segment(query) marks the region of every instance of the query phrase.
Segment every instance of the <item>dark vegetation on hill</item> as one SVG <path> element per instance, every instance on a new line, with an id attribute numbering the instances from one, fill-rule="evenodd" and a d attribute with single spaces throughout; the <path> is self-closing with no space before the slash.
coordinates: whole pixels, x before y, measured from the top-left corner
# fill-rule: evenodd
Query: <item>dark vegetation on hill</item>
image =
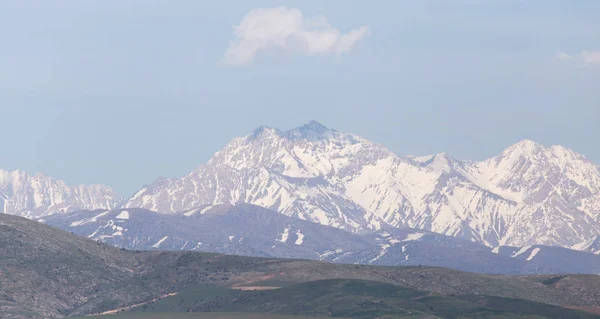
<path id="1" fill-rule="evenodd" d="M 446 317 L 466 311 L 473 315 L 504 317 L 512 313 L 539 317 L 560 318 L 552 315 L 564 313 L 562 318 L 591 317 L 591 314 L 569 310 L 564 307 L 600 308 L 600 276 L 586 276 L 572 275 L 519 277 L 482 275 L 429 267 L 383 267 L 331 264 L 305 260 L 269 259 L 187 252 L 139 252 L 116 249 L 27 219 L 0 214 L 0 318 L 56 318 L 77 315 L 93 314 L 141 303 L 147 304 L 132 311 L 142 311 L 178 311 L 184 308 L 167 306 L 187 295 L 183 302 L 194 311 L 272 312 L 290 314 L 366 317 L 372 318 L 381 315 L 405 316 L 408 312 Z M 277 290 L 254 292 L 240 292 L 228 288 L 247 285 L 277 286 L 283 288 Z M 199 287 L 211 287 L 220 299 L 212 303 L 209 297 L 197 298 L 193 291 Z M 180 294 L 151 303 L 146 302 L 170 293 Z M 298 298 L 295 304 L 288 301 Z M 220 294 L 221 288 L 228 294 Z"/>

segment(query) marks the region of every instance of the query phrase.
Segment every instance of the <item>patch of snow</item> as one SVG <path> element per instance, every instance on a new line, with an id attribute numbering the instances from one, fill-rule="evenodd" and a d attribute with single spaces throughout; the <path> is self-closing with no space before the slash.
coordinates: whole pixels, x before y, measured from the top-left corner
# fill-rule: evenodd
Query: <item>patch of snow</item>
<path id="1" fill-rule="evenodd" d="M 146 192 L 147 188 L 145 187 L 143 188 L 134 194 L 134 196 L 130 199 L 133 200 L 138 198 Z"/>
<path id="2" fill-rule="evenodd" d="M 209 211 L 211 209 L 216 205 L 218 205 L 220 204 L 217 204 L 213 205 L 209 205 L 201 209 L 195 208 L 187 211 L 182 214 L 188 217 L 197 213 L 201 214 L 202 215 Z"/>
<path id="3" fill-rule="evenodd" d="M 214 207 L 213 205 L 210 205 L 206 207 L 201 210 L 200 213 L 202 215 L 204 214 Z"/>
<path id="4" fill-rule="evenodd" d="M 159 248 L 162 243 L 167 239 L 168 239 L 169 236 L 165 236 L 156 243 L 150 247 L 157 248 Z"/>
<path id="5" fill-rule="evenodd" d="M 422 238 L 425 234 L 423 233 L 410 233 L 412 234 L 408 234 L 404 240 L 402 240 L 402 242 L 411 241 L 416 241 Z"/>
<path id="6" fill-rule="evenodd" d="M 533 249 L 529 256 L 526 260 L 529 261 L 533 259 L 539 252 L 540 250 L 540 248 L 536 248 L 534 249 Z"/>
<path id="7" fill-rule="evenodd" d="M 87 236 L 88 238 L 92 238 L 97 235 L 97 234 L 100 230 L 102 227 L 101 227 L 97 229 L 93 232 L 93 233 Z"/>
<path id="8" fill-rule="evenodd" d="M 369 263 L 372 263 L 378 260 L 385 255 L 391 246 L 392 245 L 386 244 L 384 244 L 380 246 L 381 248 L 380 253 L 374 258 L 369 261 Z"/>
<path id="9" fill-rule="evenodd" d="M 519 251 L 515 252 L 514 253 L 514 250 L 511 256 L 512 258 L 513 256 L 513 258 L 518 256 L 524 253 L 532 247 L 530 246 L 526 246 L 522 247 Z"/>
<path id="10" fill-rule="evenodd" d="M 303 242 L 305 236 L 298 230 L 296 234 L 297 236 L 297 240 L 295 242 L 296 245 L 301 245 Z"/>
<path id="11" fill-rule="evenodd" d="M 84 220 L 78 220 L 80 221 L 75 221 L 70 224 L 70 227 L 78 226 L 83 224 L 86 221 Z"/>
<path id="12" fill-rule="evenodd" d="M 598 252 L 593 252 L 593 246 L 596 242 L 598 240 L 598 236 L 597 236 L 593 238 L 574 245 L 570 248 L 572 249 L 582 251 L 587 251 L 595 253 L 597 253 Z"/>
<path id="13" fill-rule="evenodd" d="M 320 260 L 324 260 L 326 256 L 327 257 L 334 254 L 339 254 L 343 252 L 343 250 L 341 249 L 337 249 L 334 251 L 326 251 L 322 254 L 319 254 L 319 255 Z"/>
<path id="14" fill-rule="evenodd" d="M 183 213 L 184 216 L 188 216 L 188 217 L 194 214 L 199 210 L 197 209 L 192 209 L 190 210 L 189 210 Z"/>
<path id="15" fill-rule="evenodd" d="M 123 211 L 117 216 L 116 217 L 117 219 L 128 220 L 130 217 L 129 212 L 125 210 Z"/>
<path id="16" fill-rule="evenodd" d="M 285 228 L 283 233 L 279 235 L 281 236 L 280 237 L 277 241 L 286 243 L 289 236 L 289 228 Z"/>
<path id="17" fill-rule="evenodd" d="M 93 217 L 77 221 L 71 223 L 70 225 L 71 227 L 75 226 L 79 226 L 94 222 L 95 222 L 101 217 L 106 215 L 111 212 L 109 211 L 105 211 Z"/>

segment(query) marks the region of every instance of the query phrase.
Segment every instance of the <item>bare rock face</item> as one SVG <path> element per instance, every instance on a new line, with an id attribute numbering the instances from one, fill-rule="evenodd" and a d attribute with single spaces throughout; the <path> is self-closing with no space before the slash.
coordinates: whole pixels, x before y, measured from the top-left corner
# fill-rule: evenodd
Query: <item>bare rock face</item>
<path id="1" fill-rule="evenodd" d="M 21 170 L 11 171 L 0 170 L 0 213 L 16 215 L 29 218 L 37 218 L 58 213 L 69 212 L 84 209 L 92 209 L 103 208 L 108 209 L 116 207 L 121 201 L 120 197 L 107 186 L 99 185 L 84 185 L 69 187 L 64 182 L 41 174 L 31 176 Z"/>
<path id="2" fill-rule="evenodd" d="M 262 126 L 247 136 L 234 139 L 205 164 L 180 179 L 162 179 L 142 189 L 126 201 L 124 208 L 144 208 L 164 214 L 180 214 L 195 207 L 224 203 L 248 203 L 274 210 L 284 215 L 355 232 L 380 229 L 387 226 L 416 228 L 471 240 L 489 246 L 523 246 L 539 244 L 570 247 L 600 235 L 600 168 L 583 156 L 561 146 L 546 147 L 530 141 L 523 141 L 510 147 L 496 157 L 481 162 L 461 161 L 444 154 L 422 157 L 400 157 L 380 145 L 358 136 L 329 129 L 315 121 L 286 132 Z"/>

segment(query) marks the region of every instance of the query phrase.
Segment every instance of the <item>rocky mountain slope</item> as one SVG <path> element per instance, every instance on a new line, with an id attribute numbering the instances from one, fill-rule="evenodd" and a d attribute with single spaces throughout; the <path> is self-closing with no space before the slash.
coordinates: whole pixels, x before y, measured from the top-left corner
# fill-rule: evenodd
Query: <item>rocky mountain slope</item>
<path id="1" fill-rule="evenodd" d="M 36 218 L 57 213 L 68 212 L 86 209 L 95 209 L 99 208 L 110 209 L 116 207 L 121 201 L 121 197 L 108 187 L 101 185 L 83 185 L 71 187 L 66 185 L 63 181 L 54 179 L 42 174 L 31 176 L 21 170 L 11 171 L 0 170 L 0 213 L 16 215 L 31 218 Z"/>
<path id="2" fill-rule="evenodd" d="M 597 236 L 587 241 L 577 244 L 572 247 L 572 249 L 589 252 L 598 255 L 600 255 L 600 235 Z"/>
<path id="3" fill-rule="evenodd" d="M 451 298 L 460 298 L 476 295 L 514 298 L 505 301 L 513 307 L 522 303 L 521 299 L 560 306 L 596 309 L 600 308 L 600 277 L 581 275 L 539 276 L 493 276 L 461 272 L 440 268 L 418 267 L 380 267 L 334 264 L 312 261 L 256 258 L 189 252 L 139 252 L 116 249 L 25 218 L 0 214 L 0 318 L 59 318 L 75 315 L 93 314 L 137 304 L 149 304 L 156 300 L 180 293 L 183 297 L 188 289 L 206 287 L 213 289 L 245 286 L 276 285 L 294 290 L 294 285 L 332 279 L 365 280 L 389 284 L 395 287 L 422 291 L 421 295 Z M 317 298 L 322 293 L 321 289 L 312 289 Z M 208 302 L 207 306 L 217 306 L 222 303 Z M 171 305 L 182 305 L 177 298 Z M 321 305 L 327 308 L 337 303 L 333 303 Z M 353 294 L 344 292 L 341 296 Z M 215 297 L 214 289 L 210 296 Z"/>
<path id="4" fill-rule="evenodd" d="M 188 250 L 261 257 L 310 259 L 337 263 L 393 266 L 400 265 L 437 266 L 472 272 L 498 274 L 531 274 L 576 273 L 600 274 L 600 256 L 584 252 L 557 247 L 539 246 L 490 248 L 481 244 L 458 238 L 446 236 L 421 230 L 389 227 L 372 233 L 358 234 L 289 217 L 257 206 L 246 204 L 204 206 L 176 215 L 159 214 L 143 209 L 127 209 L 86 211 L 49 216 L 44 219 L 48 224 L 86 237 L 129 249 L 144 250 Z"/>
<path id="5" fill-rule="evenodd" d="M 422 157 L 400 157 L 380 145 L 358 136 L 329 129 L 315 121 L 285 132 L 273 128 L 261 127 L 248 136 L 234 139 L 205 164 L 184 177 L 176 179 L 160 179 L 140 190 L 125 203 L 124 208 L 143 208 L 166 214 L 181 214 L 196 207 L 225 203 L 249 203 L 273 210 L 285 215 L 355 232 L 391 226 L 416 228 L 474 241 L 492 247 L 502 246 L 552 245 L 570 247 L 590 240 L 600 233 L 600 168 L 581 155 L 560 146 L 545 147 L 530 141 L 522 141 L 510 147 L 494 158 L 480 162 L 461 161 L 444 154 Z"/>

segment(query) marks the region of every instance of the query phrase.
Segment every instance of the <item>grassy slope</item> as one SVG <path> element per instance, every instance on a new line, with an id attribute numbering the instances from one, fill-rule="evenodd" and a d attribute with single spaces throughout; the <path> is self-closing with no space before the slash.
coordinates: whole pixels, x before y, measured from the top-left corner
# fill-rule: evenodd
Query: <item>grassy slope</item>
<path id="1" fill-rule="evenodd" d="M 218 312 L 275 313 L 299 315 L 363 318 L 378 318 L 384 316 L 403 318 L 575 318 L 596 318 L 593 314 L 523 300 L 495 297 L 475 296 L 465 296 L 455 297 L 439 295 L 386 283 L 370 281 L 340 279 L 316 281 L 291 285 L 277 290 L 259 291 L 239 291 L 209 286 L 200 286 L 182 291 L 179 295 L 170 297 L 137 309 L 136 312 Z"/>
<path id="2" fill-rule="evenodd" d="M 71 317 L 74 319 L 87 319 L 94 318 L 117 319 L 193 319 L 315 319 L 315 317 L 309 316 L 299 316 L 262 313 L 120 313 L 122 314 L 98 317 Z"/>

